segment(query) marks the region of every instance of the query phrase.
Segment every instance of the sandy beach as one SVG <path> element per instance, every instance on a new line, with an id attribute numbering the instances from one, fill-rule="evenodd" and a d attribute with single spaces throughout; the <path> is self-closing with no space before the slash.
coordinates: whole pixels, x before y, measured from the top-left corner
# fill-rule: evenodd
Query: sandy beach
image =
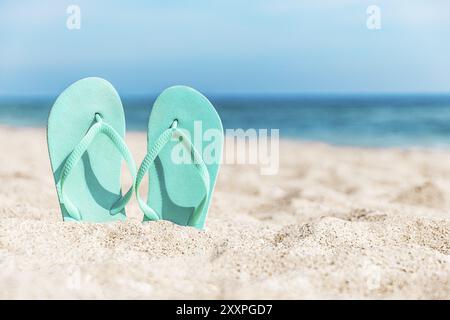
<path id="1" fill-rule="evenodd" d="M 0 289 L 0 298 L 150 298 L 227 299 L 242 298 L 295 299 L 326 298 L 365 298 L 450 299 L 450 152 L 388 149 L 367 149 L 335 147 L 322 144 L 282 141 L 280 145 L 280 170 L 278 175 L 261 177 L 258 166 L 224 165 L 221 169 L 205 232 L 164 222 L 141 223 L 142 215 L 134 198 L 126 209 L 129 219 L 126 223 L 96 224 L 62 222 L 50 167 L 44 129 L 23 129 L 0 127 Z M 126 139 L 139 165 L 147 146 L 145 133 L 128 133 Z M 130 182 L 125 174 L 124 185 L 128 187 Z"/>

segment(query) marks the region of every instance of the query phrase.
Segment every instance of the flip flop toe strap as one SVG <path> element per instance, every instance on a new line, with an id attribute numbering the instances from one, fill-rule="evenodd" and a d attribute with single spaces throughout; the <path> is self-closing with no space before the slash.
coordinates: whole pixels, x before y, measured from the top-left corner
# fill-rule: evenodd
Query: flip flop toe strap
<path id="1" fill-rule="evenodd" d="M 90 145 L 99 134 L 105 134 L 114 144 L 121 154 L 127 165 L 135 182 L 136 174 L 136 166 L 132 156 L 122 137 L 110 126 L 102 120 L 101 116 L 97 114 L 95 119 L 96 121 L 90 128 L 86 134 L 65 161 L 60 180 L 60 193 L 62 198 L 62 202 L 71 218 L 77 220 L 81 220 L 82 216 L 79 210 L 69 198 L 64 187 L 66 181 L 70 174 Z M 122 211 L 125 206 L 130 200 L 134 190 L 134 182 L 133 184 L 126 194 L 117 201 L 110 209 L 111 214 L 114 215 Z"/>
<path id="2" fill-rule="evenodd" d="M 158 138 L 150 150 L 145 157 L 138 171 L 135 186 L 136 194 L 140 208 L 148 219 L 153 221 L 162 219 L 161 215 L 153 209 L 143 200 L 139 194 L 139 187 L 144 177 L 148 172 L 150 167 L 158 155 L 167 143 L 171 141 L 172 138 L 182 137 L 181 141 L 186 148 L 190 151 L 193 156 L 194 160 L 192 164 L 197 168 L 197 171 L 202 180 L 205 191 L 205 195 L 200 203 L 189 218 L 188 225 L 196 227 L 200 227 L 200 218 L 201 220 L 203 210 L 209 197 L 210 183 L 210 179 L 209 172 L 200 154 L 196 149 L 187 135 L 180 130 L 176 128 L 176 121 L 170 128 L 165 130 Z"/>

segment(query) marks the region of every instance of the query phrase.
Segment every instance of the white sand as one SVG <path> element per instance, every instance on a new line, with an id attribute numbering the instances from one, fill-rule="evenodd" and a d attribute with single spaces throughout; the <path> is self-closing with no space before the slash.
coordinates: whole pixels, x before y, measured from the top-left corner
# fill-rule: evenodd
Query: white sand
<path id="1" fill-rule="evenodd" d="M 278 176 L 260 176 L 257 167 L 223 166 L 207 224 L 207 230 L 203 232 L 165 222 L 141 224 L 142 214 L 133 198 L 127 210 L 130 220 L 125 223 L 102 224 L 62 223 L 48 160 L 44 130 L 0 128 L 0 298 L 421 298 L 450 298 L 450 153 L 437 152 L 340 148 L 317 144 L 303 144 L 284 141 L 281 145 L 281 168 Z M 142 160 L 146 145 L 145 134 L 128 134 L 127 139 L 138 163 Z"/>

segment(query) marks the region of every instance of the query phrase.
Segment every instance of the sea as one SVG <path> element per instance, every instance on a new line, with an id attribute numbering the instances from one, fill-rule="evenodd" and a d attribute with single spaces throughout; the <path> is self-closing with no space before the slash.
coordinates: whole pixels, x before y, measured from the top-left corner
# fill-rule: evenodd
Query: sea
<path id="1" fill-rule="evenodd" d="M 450 95 L 437 94 L 347 95 L 318 95 L 282 96 L 209 96 L 210 100 L 216 108 L 222 120 L 224 129 L 279 129 L 279 135 L 283 138 L 322 142 L 334 145 L 376 148 L 387 148 L 392 147 L 446 149 L 450 149 Z M 20 127 L 46 127 L 49 111 L 57 96 L 0 96 L 0 125 Z M 127 96 L 122 98 L 126 119 L 127 130 L 136 131 L 146 131 L 148 119 L 155 96 Z"/>

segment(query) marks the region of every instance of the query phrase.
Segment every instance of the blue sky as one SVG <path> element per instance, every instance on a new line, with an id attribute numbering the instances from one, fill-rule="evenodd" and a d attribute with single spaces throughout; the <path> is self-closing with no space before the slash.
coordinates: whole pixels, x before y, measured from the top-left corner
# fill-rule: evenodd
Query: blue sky
<path id="1" fill-rule="evenodd" d="M 88 76 L 101 76 L 112 82 L 120 94 L 154 94 L 173 84 L 186 84 L 210 94 L 251 94 L 381 92 L 450 92 L 450 1 L 446 0 L 370 0 L 310 0 L 239 0 L 111 1 L 47 1 L 0 1 L 0 94 L 56 94 L 76 80 Z M 366 26 L 366 8 L 373 4 L 381 7 L 382 30 L 368 30 Z M 66 29 L 67 8 L 72 3 L 81 8 L 81 30 Z"/>

